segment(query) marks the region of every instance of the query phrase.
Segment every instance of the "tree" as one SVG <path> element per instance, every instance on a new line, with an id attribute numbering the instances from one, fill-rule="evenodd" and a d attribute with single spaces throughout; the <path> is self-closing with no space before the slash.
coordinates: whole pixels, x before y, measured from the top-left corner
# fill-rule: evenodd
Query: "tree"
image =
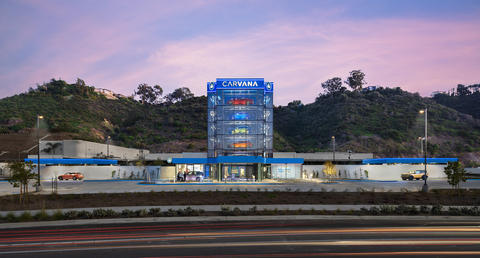
<path id="1" fill-rule="evenodd" d="M 466 171 L 459 161 L 451 162 L 450 161 L 447 163 L 447 167 L 444 168 L 444 172 L 446 173 L 448 179 L 447 181 L 451 186 L 452 184 L 452 190 L 458 197 L 460 188 L 459 186 L 460 182 L 466 182 L 466 174 L 465 176 Z"/>
<path id="2" fill-rule="evenodd" d="M 135 95 L 139 95 L 142 101 L 142 104 L 145 104 L 145 102 L 155 96 L 154 92 L 152 88 L 152 87 L 145 83 L 141 83 L 143 84 L 139 84 L 137 88 L 137 91 L 135 91 Z"/>
<path id="3" fill-rule="evenodd" d="M 326 161 L 322 170 L 325 174 L 325 176 L 326 174 L 329 178 L 330 183 L 332 180 L 332 176 L 337 174 L 336 167 L 331 161 Z"/>
<path id="4" fill-rule="evenodd" d="M 327 80 L 321 84 L 322 87 L 325 91 L 328 95 L 328 93 L 333 94 L 334 92 L 341 91 L 343 87 L 342 86 L 342 79 L 339 77 L 335 77 Z"/>
<path id="5" fill-rule="evenodd" d="M 186 87 L 181 87 L 183 88 L 178 88 L 171 93 L 165 96 L 166 101 L 170 103 L 172 103 L 193 97 L 194 95 L 195 94 L 191 93 L 190 89 Z"/>
<path id="6" fill-rule="evenodd" d="M 350 75 L 345 82 L 351 88 L 356 91 L 360 91 L 362 90 L 362 86 L 368 83 L 363 79 L 365 78 L 365 74 L 360 70 L 352 70 L 350 73 Z"/>
<path id="7" fill-rule="evenodd" d="M 32 170 L 37 166 L 31 161 L 23 163 L 24 162 L 16 162 L 10 163 L 5 167 L 11 171 L 11 178 L 8 180 L 10 184 L 12 184 L 14 188 L 20 187 L 20 204 L 22 204 L 22 195 L 26 195 L 24 199 L 26 204 L 28 204 L 28 184 L 30 180 L 38 178 L 37 176 Z"/>
<path id="8" fill-rule="evenodd" d="M 42 151 L 48 154 L 50 154 L 53 150 L 53 155 L 55 155 L 55 149 L 61 145 L 61 143 L 57 143 L 59 142 L 52 144 L 51 142 L 47 142 L 49 143 L 46 143 L 47 148 L 44 148 Z"/>

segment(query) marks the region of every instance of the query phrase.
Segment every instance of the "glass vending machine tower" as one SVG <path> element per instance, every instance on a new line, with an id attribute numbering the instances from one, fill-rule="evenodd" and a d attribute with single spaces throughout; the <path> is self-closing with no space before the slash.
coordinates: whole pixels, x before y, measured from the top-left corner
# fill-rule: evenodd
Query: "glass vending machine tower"
<path id="1" fill-rule="evenodd" d="M 214 82 L 207 83 L 208 101 L 208 158 L 216 158 L 222 156 L 259 156 L 265 158 L 273 158 L 273 82 L 265 82 L 263 78 L 219 78 Z"/>

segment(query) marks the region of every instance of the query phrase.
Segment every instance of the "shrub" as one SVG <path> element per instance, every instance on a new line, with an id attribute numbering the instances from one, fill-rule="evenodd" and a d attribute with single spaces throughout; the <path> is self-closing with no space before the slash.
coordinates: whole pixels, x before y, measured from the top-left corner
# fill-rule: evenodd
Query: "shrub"
<path id="1" fill-rule="evenodd" d="M 128 209 L 124 209 L 123 211 L 122 209 L 122 215 L 127 217 L 128 218 L 134 217 L 135 216 L 135 212 L 132 210 Z"/>
<path id="2" fill-rule="evenodd" d="M 410 207 L 410 213 L 416 215 L 420 213 L 419 209 L 417 209 L 417 207 L 413 205 L 413 206 Z"/>
<path id="3" fill-rule="evenodd" d="M 29 221 L 33 220 L 33 217 L 30 211 L 23 211 L 18 218 L 18 221 L 22 222 L 25 221 Z"/>
<path id="4" fill-rule="evenodd" d="M 476 216 L 480 215 L 479 207 L 475 206 L 476 207 L 471 207 L 468 212 L 469 215 Z"/>
<path id="5" fill-rule="evenodd" d="M 50 217 L 45 210 L 40 210 L 42 211 L 38 211 L 34 216 L 35 219 L 40 221 L 47 220 L 50 218 Z"/>
<path id="6" fill-rule="evenodd" d="M 380 205 L 380 210 L 381 212 L 386 214 L 390 214 L 394 212 L 394 207 L 389 205 Z"/>
<path id="7" fill-rule="evenodd" d="M 427 205 L 421 205 L 420 208 L 420 212 L 422 213 L 429 214 L 431 210 Z"/>
<path id="8" fill-rule="evenodd" d="M 104 209 L 100 209 L 102 208 L 93 210 L 93 216 L 97 218 L 100 218 L 107 217 L 107 211 Z"/>
<path id="9" fill-rule="evenodd" d="M 147 209 L 139 209 L 135 211 L 135 215 L 138 217 L 144 217 L 148 214 L 146 210 Z"/>
<path id="10" fill-rule="evenodd" d="M 149 214 L 152 215 L 156 215 L 160 213 L 161 212 L 161 208 L 150 208 L 149 210 Z"/>
<path id="11" fill-rule="evenodd" d="M 399 215 L 406 213 L 408 213 L 409 209 L 408 207 L 402 204 L 397 206 L 396 205 L 395 210 L 394 208 L 396 214 L 401 214 Z"/>
<path id="12" fill-rule="evenodd" d="M 83 210 L 78 213 L 78 217 L 87 218 L 85 219 L 90 219 L 94 217 L 92 213 L 88 211 L 84 210 Z"/>
<path id="13" fill-rule="evenodd" d="M 449 207 L 449 215 L 456 216 L 460 216 L 462 213 L 460 209 L 456 207 Z"/>
<path id="14" fill-rule="evenodd" d="M 168 211 L 164 212 L 164 215 L 167 217 L 176 217 L 178 215 L 176 211 L 174 209 L 170 208 Z"/>
<path id="15" fill-rule="evenodd" d="M 370 213 L 373 215 L 379 215 L 380 213 L 380 209 L 378 207 L 374 206 L 373 206 L 371 207 L 370 208 Z"/>
<path id="16" fill-rule="evenodd" d="M 431 210 L 431 214 L 436 215 L 440 215 L 442 214 L 443 206 L 440 204 L 436 204 L 432 206 Z"/>
<path id="17" fill-rule="evenodd" d="M 76 219 L 78 216 L 78 211 L 74 210 L 70 210 L 72 211 L 68 211 L 64 213 L 65 220 L 66 219 Z"/>
<path id="18" fill-rule="evenodd" d="M 61 210 L 57 210 L 53 213 L 52 218 L 54 220 L 60 220 L 64 219 L 64 215 L 62 211 Z"/>
<path id="19" fill-rule="evenodd" d="M 231 207 L 227 204 L 222 205 L 220 207 L 221 211 L 224 216 L 229 216 L 231 212 Z"/>
<path id="20" fill-rule="evenodd" d="M 12 211 L 10 211 L 10 213 L 9 211 L 5 217 L 6 220 L 10 222 L 12 222 L 16 220 L 16 217 L 14 212 Z"/>

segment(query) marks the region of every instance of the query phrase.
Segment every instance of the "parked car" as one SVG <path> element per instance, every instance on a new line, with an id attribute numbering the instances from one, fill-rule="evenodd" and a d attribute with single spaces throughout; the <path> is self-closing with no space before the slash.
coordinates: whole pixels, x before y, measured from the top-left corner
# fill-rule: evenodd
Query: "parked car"
<path id="1" fill-rule="evenodd" d="M 57 179 L 61 180 L 65 179 L 66 180 L 70 179 L 77 180 L 82 180 L 84 179 L 84 175 L 78 172 L 68 172 L 66 173 L 57 177 L 59 178 Z"/>
<path id="2" fill-rule="evenodd" d="M 401 176 L 402 180 L 415 180 L 413 179 L 420 180 L 420 179 L 425 180 L 427 177 L 428 179 L 428 172 L 426 176 L 425 174 L 425 170 L 412 170 L 406 173 L 402 173 Z"/>
<path id="3" fill-rule="evenodd" d="M 234 128 L 230 128 L 228 129 L 231 134 L 248 134 L 250 132 L 250 128 L 247 126 L 238 126 Z"/>
<path id="4" fill-rule="evenodd" d="M 234 143 L 229 146 L 231 148 L 252 148 L 253 146 L 253 144 L 249 141 L 239 141 Z"/>
<path id="5" fill-rule="evenodd" d="M 248 113 L 244 112 L 237 112 L 237 113 L 230 115 L 229 119 L 232 120 L 246 120 L 250 119 L 250 115 Z"/>
<path id="6" fill-rule="evenodd" d="M 192 172 L 188 172 L 185 178 L 185 181 L 196 181 L 198 182 L 203 181 L 204 177 L 204 173 L 200 171 L 190 171 Z"/>
<path id="7" fill-rule="evenodd" d="M 233 98 L 235 99 L 228 100 L 227 103 L 229 105 L 245 105 L 254 104 L 254 103 L 253 99 L 243 98 Z"/>

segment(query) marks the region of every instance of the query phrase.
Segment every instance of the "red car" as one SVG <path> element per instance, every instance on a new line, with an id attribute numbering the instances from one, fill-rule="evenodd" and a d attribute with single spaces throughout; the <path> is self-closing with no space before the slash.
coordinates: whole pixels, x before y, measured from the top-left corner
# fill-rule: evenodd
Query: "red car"
<path id="1" fill-rule="evenodd" d="M 68 172 L 64 174 L 59 176 L 58 179 L 61 180 L 65 179 L 66 180 L 70 179 L 77 180 L 82 180 L 84 177 L 84 175 L 78 172 Z"/>
<path id="2" fill-rule="evenodd" d="M 254 104 L 254 103 L 253 99 L 243 98 L 236 98 L 234 99 L 228 100 L 227 103 L 229 105 L 245 105 Z"/>

